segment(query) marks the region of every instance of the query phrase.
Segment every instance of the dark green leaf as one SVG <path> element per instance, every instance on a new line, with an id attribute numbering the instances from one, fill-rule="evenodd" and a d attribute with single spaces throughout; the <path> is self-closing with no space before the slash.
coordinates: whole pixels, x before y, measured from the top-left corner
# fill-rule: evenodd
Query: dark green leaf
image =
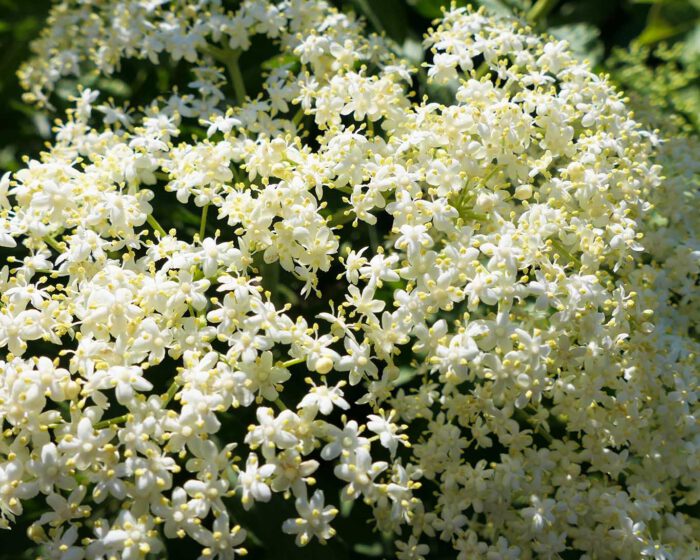
<path id="1" fill-rule="evenodd" d="M 647 25 L 637 40 L 643 45 L 650 45 L 676 37 L 695 28 L 700 21 L 700 15 L 697 8 L 691 3 L 686 0 L 666 0 L 652 5 L 648 16 Z"/>
<path id="2" fill-rule="evenodd" d="M 280 54 L 269 59 L 263 62 L 261 66 L 265 70 L 271 70 L 282 67 L 288 65 L 299 65 L 299 58 L 291 54 Z"/>

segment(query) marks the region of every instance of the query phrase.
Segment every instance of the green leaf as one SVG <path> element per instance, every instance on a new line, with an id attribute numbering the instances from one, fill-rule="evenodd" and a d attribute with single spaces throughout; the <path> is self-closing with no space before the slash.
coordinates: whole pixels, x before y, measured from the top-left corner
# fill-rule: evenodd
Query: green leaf
<path id="1" fill-rule="evenodd" d="M 663 20 L 656 20 L 653 25 L 648 25 L 640 35 L 637 40 L 643 45 L 651 45 L 683 33 L 688 30 L 691 26 L 674 26 Z"/>
<path id="2" fill-rule="evenodd" d="M 409 38 L 404 41 L 402 48 L 402 52 L 406 59 L 415 64 L 420 64 L 424 59 L 424 52 L 422 46 L 420 42 L 411 38 Z"/>
<path id="3" fill-rule="evenodd" d="M 35 109 L 34 107 L 24 103 L 22 103 L 11 98 L 8 103 L 8 104 L 12 109 L 21 113 L 31 118 L 35 114 Z"/>
<path id="4" fill-rule="evenodd" d="M 130 96 L 132 92 L 130 86 L 123 80 L 116 78 L 99 78 L 96 83 L 97 88 L 106 95 L 105 96 L 109 95 L 122 98 L 126 98 Z"/>
<path id="5" fill-rule="evenodd" d="M 382 0 L 381 2 L 375 1 L 365 0 L 357 3 L 361 8 L 364 14 L 375 27 L 382 27 L 378 31 L 385 31 L 388 36 L 399 43 L 403 43 L 409 27 L 406 13 L 404 3 L 399 0 Z M 367 13 L 370 9 L 374 16 Z M 378 20 L 375 24 L 374 19 Z"/>
<path id="6" fill-rule="evenodd" d="M 491 14 L 505 17 L 513 15 L 513 11 L 506 3 L 501 0 L 476 0 L 475 4 L 477 4 L 485 7 Z"/>
<path id="7" fill-rule="evenodd" d="M 681 57 L 682 61 L 690 67 L 700 70 L 700 26 L 697 26 L 686 38 Z"/>
<path id="8" fill-rule="evenodd" d="M 593 66 L 602 60 L 604 49 L 600 36 L 600 31 L 592 25 L 585 23 L 575 23 L 562 25 L 549 28 L 549 32 L 558 39 L 565 40 L 569 43 L 572 53 L 580 60 L 588 59 Z"/>
<path id="9" fill-rule="evenodd" d="M 686 0 L 664 0 L 664 1 L 653 4 L 649 11 L 646 27 L 637 39 L 641 45 L 651 45 L 675 37 L 695 28 L 699 21 L 700 13 L 694 5 Z"/>
<path id="10" fill-rule="evenodd" d="M 463 7 L 469 4 L 476 6 L 484 6 L 491 14 L 503 16 L 514 15 L 514 9 L 522 9 L 522 3 L 517 0 L 509 0 L 513 4 L 512 8 L 507 0 L 474 0 L 470 1 L 464 0 L 458 0 L 455 4 L 459 7 Z M 442 8 L 450 9 L 450 0 L 408 0 L 408 4 L 417 12 L 428 19 L 436 19 L 442 16 Z M 380 2 L 375 3 L 380 5 Z"/>
<path id="11" fill-rule="evenodd" d="M 339 492 L 340 511 L 340 515 L 345 518 L 350 517 L 356 500 L 350 499 L 345 499 L 343 496 L 343 491 Z"/>
<path id="12" fill-rule="evenodd" d="M 383 546 L 379 543 L 367 544 L 357 543 L 353 548 L 356 553 L 360 555 L 375 558 L 382 556 L 383 552 Z"/>
<path id="13" fill-rule="evenodd" d="M 415 377 L 417 373 L 416 369 L 409 366 L 401 366 L 399 376 L 393 384 L 398 387 L 411 381 Z"/>
<path id="14" fill-rule="evenodd" d="M 409 0 L 408 2 L 414 10 L 424 17 L 432 20 L 440 17 L 442 13 L 441 11 L 441 7 L 450 3 L 439 0 Z"/>
<path id="15" fill-rule="evenodd" d="M 271 70 L 282 67 L 288 65 L 296 66 L 299 62 L 299 58 L 292 54 L 288 53 L 284 53 L 273 57 L 263 62 L 261 66 L 264 70 Z"/>

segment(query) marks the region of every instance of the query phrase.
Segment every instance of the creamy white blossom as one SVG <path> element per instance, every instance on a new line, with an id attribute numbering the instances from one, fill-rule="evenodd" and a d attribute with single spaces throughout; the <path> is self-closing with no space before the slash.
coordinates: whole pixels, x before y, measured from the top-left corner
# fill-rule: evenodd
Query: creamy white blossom
<path id="1" fill-rule="evenodd" d="M 239 499 L 244 513 L 263 502 L 293 502 L 297 513 L 280 527 L 301 546 L 335 536 L 336 500 L 364 500 L 374 528 L 395 536 L 397 558 L 420 559 L 435 546 L 451 547 L 458 558 L 555 558 L 565 551 L 589 557 L 698 557 L 698 521 L 687 513 L 700 499 L 697 381 L 700 251 L 697 241 L 697 209 L 663 193 L 688 190 L 679 170 L 667 181 L 657 161 L 658 139 L 632 118 L 620 93 L 571 55 L 565 43 L 537 35 L 517 22 L 454 6 L 425 36 L 427 80 L 414 96 L 420 72 L 395 56 L 387 40 L 365 32 L 361 21 L 314 0 L 245 1 L 232 13 L 216 1 L 59 2 L 21 75 L 28 101 L 49 105 L 61 78 L 94 71 L 112 76 L 127 58 L 152 66 L 166 59 L 191 68 L 191 87 L 137 109 L 116 106 L 94 89 L 79 89 L 49 148 L 18 171 L 0 178 L 0 245 L 13 252 L 0 269 L 0 419 L 0 524 L 12 528 L 28 499 L 45 506 L 28 532 L 49 558 L 140 558 L 163 551 L 162 539 L 190 539 L 202 546 L 202 559 L 245 555 L 246 525 L 227 504 Z M 234 64 L 260 34 L 290 62 L 264 75 L 260 94 L 244 92 Z M 313 488 L 321 477 L 340 493 Z"/>

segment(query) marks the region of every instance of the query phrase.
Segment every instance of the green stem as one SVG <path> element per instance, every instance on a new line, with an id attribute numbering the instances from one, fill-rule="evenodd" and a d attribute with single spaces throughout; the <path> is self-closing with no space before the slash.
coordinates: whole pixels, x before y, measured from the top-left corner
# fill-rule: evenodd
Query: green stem
<path id="1" fill-rule="evenodd" d="M 546 431 L 546 430 L 541 424 L 537 423 L 533 416 L 529 414 L 526 410 L 516 409 L 515 412 L 515 416 L 528 424 L 534 428 L 534 432 L 540 435 L 544 439 L 546 440 L 548 444 L 552 444 L 553 438 L 550 433 Z"/>
<path id="2" fill-rule="evenodd" d="M 99 429 L 103 429 L 113 425 L 119 424 L 127 421 L 130 414 L 125 414 L 120 416 L 105 420 L 99 422 L 94 425 L 94 429 L 98 430 Z"/>
<path id="3" fill-rule="evenodd" d="M 304 109 L 300 108 L 295 114 L 292 119 L 292 122 L 297 129 L 302 120 L 305 115 Z"/>
<path id="4" fill-rule="evenodd" d="M 364 14 L 375 28 L 380 34 L 386 34 L 386 31 L 380 19 L 379 19 L 371 8 L 370 3 L 366 0 L 355 0 L 355 2 Z"/>
<path id="5" fill-rule="evenodd" d="M 300 301 L 297 293 L 284 283 L 279 283 L 278 288 L 279 292 L 284 295 L 287 301 L 293 305 L 298 305 Z"/>
<path id="6" fill-rule="evenodd" d="M 246 178 L 241 177 L 241 175 L 237 166 L 232 166 L 231 169 L 234 176 L 234 185 L 243 184 L 244 186 L 248 186 L 248 183 Z"/>
<path id="7" fill-rule="evenodd" d="M 180 387 L 179 383 L 177 381 L 173 381 L 165 394 L 161 396 L 163 404 L 164 409 L 172 400 Z"/>
<path id="8" fill-rule="evenodd" d="M 199 232 L 199 238 L 201 242 L 204 238 L 206 227 L 206 223 L 208 211 L 210 204 L 211 203 L 207 203 L 203 208 L 201 216 Z"/>
<path id="9" fill-rule="evenodd" d="M 129 418 L 130 414 L 128 413 L 120 416 L 98 422 L 94 425 L 94 429 L 98 430 L 126 422 Z M 180 386 L 177 382 L 173 382 L 165 394 L 161 395 L 161 399 L 163 400 L 163 407 L 166 407 L 174 397 Z M 50 424 L 46 426 L 49 429 L 56 429 L 66 424 Z"/>
<path id="10" fill-rule="evenodd" d="M 246 98 L 246 92 L 245 85 L 238 61 L 240 56 L 240 51 L 231 51 L 232 53 L 231 57 L 225 62 L 233 83 L 234 90 L 238 104 L 242 105 Z"/>
<path id="11" fill-rule="evenodd" d="M 480 222 L 484 222 L 488 218 L 487 214 L 477 213 L 467 209 L 461 210 L 458 209 L 459 215 L 465 220 L 471 220 Z"/>
<path id="12" fill-rule="evenodd" d="M 370 246 L 373 253 L 377 253 L 377 251 L 379 244 L 378 236 L 375 228 L 372 224 L 367 224 Z"/>
<path id="13" fill-rule="evenodd" d="M 339 186 L 331 186 L 330 188 L 346 194 L 352 194 L 353 192 L 353 188 L 349 186 L 337 187 Z"/>
<path id="14" fill-rule="evenodd" d="M 155 231 L 157 231 L 163 236 L 167 236 L 168 234 L 165 230 L 152 215 L 148 215 L 147 217 L 147 221 Z"/>
<path id="15" fill-rule="evenodd" d="M 287 368 L 288 368 L 301 363 L 305 361 L 305 359 L 303 358 L 295 358 L 297 359 L 292 359 L 282 363 L 280 367 Z"/>
<path id="16" fill-rule="evenodd" d="M 47 236 L 43 238 L 43 239 L 46 243 L 59 253 L 63 252 L 63 248 L 61 246 L 54 238 L 50 236 Z"/>
<path id="17" fill-rule="evenodd" d="M 486 184 L 493 176 L 496 173 L 501 170 L 497 167 L 494 167 L 482 180 L 482 184 Z"/>
<path id="18" fill-rule="evenodd" d="M 552 245 L 557 252 L 561 255 L 566 258 L 571 262 L 576 263 L 577 259 L 566 249 L 560 241 L 556 239 L 550 238 L 552 242 Z"/>
<path id="19" fill-rule="evenodd" d="M 526 15 L 526 20 L 534 26 L 547 16 L 560 0 L 538 0 Z"/>
<path id="20" fill-rule="evenodd" d="M 288 410 L 288 407 L 282 402 L 280 398 L 279 398 L 274 401 L 274 402 L 277 407 L 281 410 Z"/>
<path id="21" fill-rule="evenodd" d="M 281 264 L 276 261 L 271 263 L 264 263 L 262 273 L 265 284 L 270 291 L 272 300 L 275 304 L 279 304 L 277 295 L 279 286 L 280 270 Z"/>
<path id="22" fill-rule="evenodd" d="M 181 219 L 181 220 L 193 225 L 199 227 L 200 223 L 201 215 L 198 215 L 183 206 L 179 206 L 176 210 L 172 217 L 176 221 Z"/>
<path id="23" fill-rule="evenodd" d="M 475 71 L 474 75 L 476 80 L 480 80 L 483 76 L 489 72 L 490 68 L 489 62 L 483 61 Z"/>
<path id="24" fill-rule="evenodd" d="M 352 211 L 352 207 L 346 207 L 338 210 L 333 213 L 330 217 L 330 226 L 336 226 L 346 224 L 354 220 L 356 216 Z"/>
<path id="25" fill-rule="evenodd" d="M 265 262 L 263 252 L 257 252 L 254 257 L 254 264 L 261 278 L 261 284 L 264 289 L 269 292 L 271 298 L 274 303 L 277 303 L 277 297 L 281 264 L 277 261 L 270 263 Z"/>
<path id="26" fill-rule="evenodd" d="M 243 77 L 238 63 L 241 53 L 239 49 L 234 50 L 227 47 L 223 48 L 218 48 L 210 44 L 206 50 L 213 58 L 225 65 L 231 79 L 236 99 L 239 106 L 242 105 L 246 98 L 246 92 Z"/>

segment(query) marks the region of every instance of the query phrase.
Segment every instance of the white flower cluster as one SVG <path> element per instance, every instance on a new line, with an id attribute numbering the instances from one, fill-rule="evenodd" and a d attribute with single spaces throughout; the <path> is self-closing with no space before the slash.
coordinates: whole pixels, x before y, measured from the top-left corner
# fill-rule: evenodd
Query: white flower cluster
<path id="1" fill-rule="evenodd" d="M 456 7 L 425 37 L 427 82 L 357 22 L 315 0 L 247 1 L 233 14 L 217 1 L 129 0 L 59 4 L 22 77 L 35 101 L 45 102 L 60 76 L 81 72 L 88 55 L 109 75 L 129 56 L 158 62 L 163 53 L 194 64 L 196 96 L 176 93 L 135 112 L 97 101 L 98 93 L 84 88 L 46 153 L 0 183 L 0 244 L 12 254 L 0 273 L 0 423 L 0 519 L 10 528 L 28 499 L 42 503 L 42 514 L 28 531 L 46 558 L 140 558 L 162 552 L 164 539 L 190 539 L 200 544 L 204 559 L 243 555 L 247 535 L 229 504 L 235 499 L 246 512 L 260 502 L 293 500 L 296 513 L 280 527 L 301 545 L 332 538 L 341 503 L 362 500 L 371 508 L 375 529 L 392 534 L 398 559 L 420 559 L 436 546 L 451 546 L 457 558 L 555 558 L 574 550 L 584 558 L 699 558 L 700 523 L 685 511 L 700 501 L 700 439 L 697 398 L 698 246 L 663 247 L 664 232 L 642 224 L 651 212 L 650 194 L 662 188 L 660 168 L 651 162 L 656 138 L 632 120 L 618 92 L 570 55 L 564 43 L 539 37 L 515 22 Z M 259 97 L 230 107 L 225 88 L 246 99 L 237 61 L 257 34 L 277 43 L 287 64 L 269 72 Z M 166 199 L 195 222 L 189 230 L 157 208 Z M 658 233 L 646 253 L 642 229 Z M 680 203 L 669 200 L 656 211 L 674 213 Z M 244 431 L 231 428 L 231 416 L 250 424 Z M 682 300 L 682 317 L 663 311 Z M 661 309 L 663 329 L 653 327 L 656 307 Z M 183 138 L 198 123 L 200 136 Z M 215 61 L 228 66 L 228 83 Z"/>

